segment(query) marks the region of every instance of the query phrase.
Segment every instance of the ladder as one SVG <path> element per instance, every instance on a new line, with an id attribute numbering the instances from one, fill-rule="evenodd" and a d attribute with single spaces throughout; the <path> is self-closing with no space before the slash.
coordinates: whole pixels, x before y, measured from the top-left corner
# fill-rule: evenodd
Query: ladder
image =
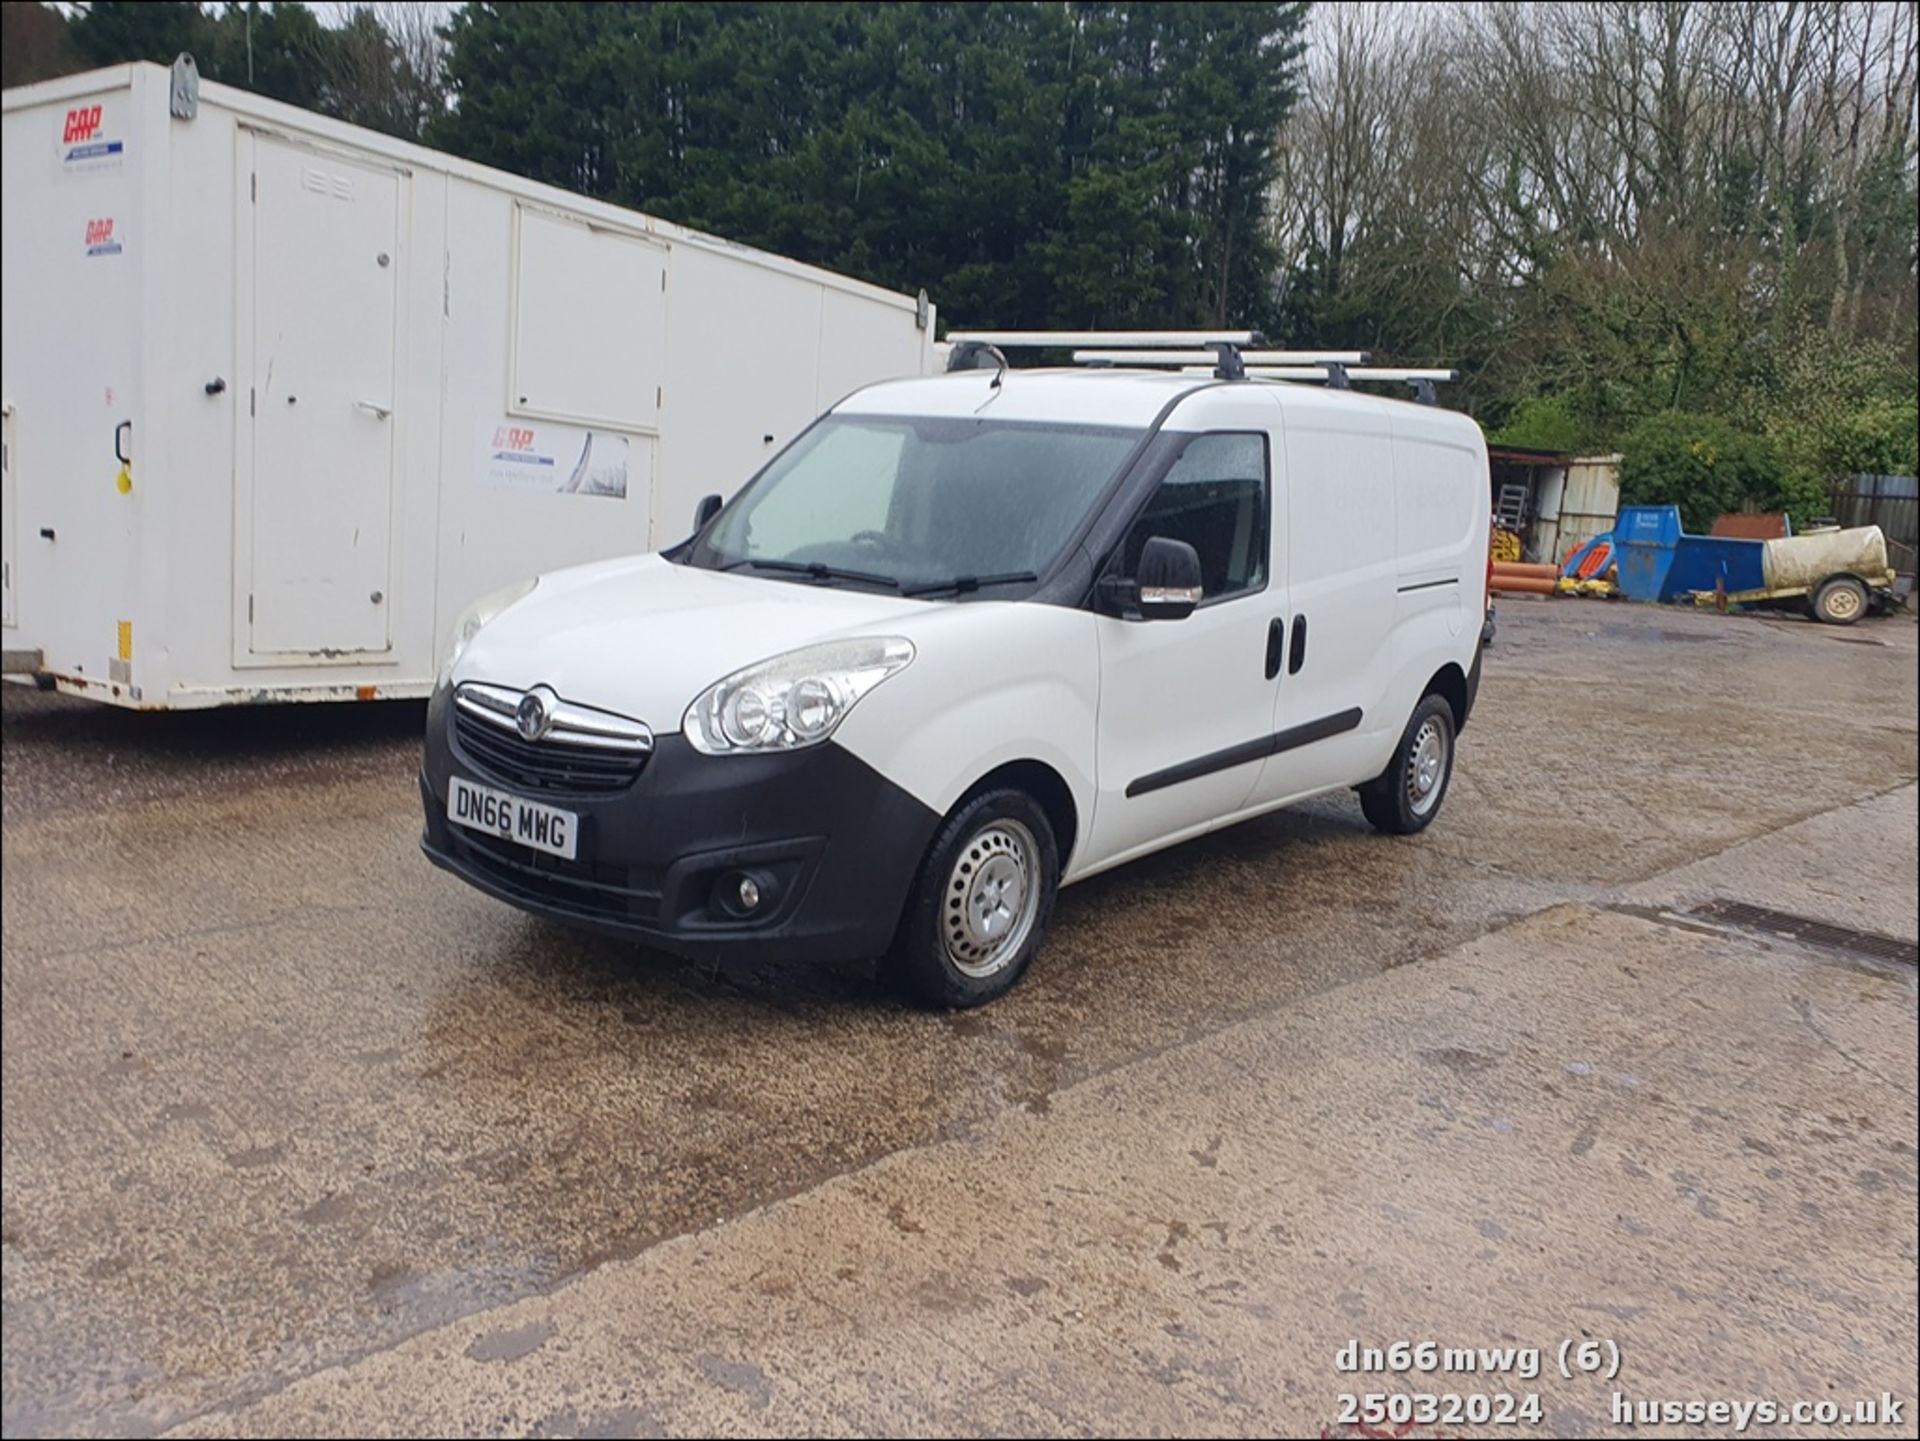
<path id="1" fill-rule="evenodd" d="M 1419 403 L 1436 404 L 1435 384 L 1458 381 L 1459 371 L 1446 368 L 1375 367 L 1367 351 L 1295 350 L 1266 349 L 1264 336 L 1256 331 L 950 331 L 949 371 L 983 368 L 1007 369 L 1007 349 L 1069 349 L 1075 364 L 1090 367 L 1170 368 L 1189 374 L 1210 374 L 1221 380 L 1273 380 L 1322 383 L 1332 389 L 1349 389 L 1353 380 L 1407 384 Z"/>

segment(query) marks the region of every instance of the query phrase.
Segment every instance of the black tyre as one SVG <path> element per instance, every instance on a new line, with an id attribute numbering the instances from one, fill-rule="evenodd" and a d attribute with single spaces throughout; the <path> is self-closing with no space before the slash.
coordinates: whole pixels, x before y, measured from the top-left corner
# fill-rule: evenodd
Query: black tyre
<path id="1" fill-rule="evenodd" d="M 896 944 L 896 971 L 906 988 L 920 1001 L 936 1007 L 963 1008 L 981 1005 L 1005 993 L 1016 983 L 1043 942 L 1059 881 L 1057 843 L 1045 812 L 1029 795 L 1015 789 L 996 789 L 967 798 L 945 821 L 931 842 L 907 905 Z"/>
<path id="2" fill-rule="evenodd" d="M 1450 782 L 1455 750 L 1456 722 L 1451 706 L 1440 695 L 1427 695 L 1416 708 L 1386 770 L 1378 778 L 1358 788 L 1363 812 L 1375 830 L 1388 834 L 1413 834 L 1425 829 L 1439 813 Z"/>
<path id="3" fill-rule="evenodd" d="M 1868 611 L 1868 596 L 1865 586 L 1851 577 L 1835 577 L 1824 582 L 1815 593 L 1812 604 L 1812 612 L 1815 618 L 1824 623 L 1836 625 L 1851 625 Z"/>

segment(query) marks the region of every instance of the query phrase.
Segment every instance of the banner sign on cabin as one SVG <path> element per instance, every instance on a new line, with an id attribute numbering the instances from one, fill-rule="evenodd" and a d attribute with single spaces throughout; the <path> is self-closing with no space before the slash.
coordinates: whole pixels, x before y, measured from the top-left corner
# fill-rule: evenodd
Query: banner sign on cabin
<path id="1" fill-rule="evenodd" d="M 625 436 L 552 424 L 523 422 L 483 426 L 479 470 L 480 478 L 487 483 L 520 490 L 623 498 L 627 495 L 629 440 Z"/>

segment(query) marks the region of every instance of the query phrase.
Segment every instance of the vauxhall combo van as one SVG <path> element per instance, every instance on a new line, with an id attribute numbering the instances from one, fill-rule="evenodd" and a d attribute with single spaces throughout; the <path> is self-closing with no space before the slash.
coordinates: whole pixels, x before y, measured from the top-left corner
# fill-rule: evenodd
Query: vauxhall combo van
<path id="1" fill-rule="evenodd" d="M 667 551 L 564 569 L 483 599 L 458 621 L 430 706 L 421 785 L 427 857 L 481 890 L 527 911 L 718 963 L 880 961 L 929 1004 L 980 1005 L 1012 987 L 1042 946 L 1057 888 L 1173 844 L 1324 792 L 1351 788 L 1376 831 L 1419 833 L 1439 815 L 1478 684 L 1489 525 L 1485 442 L 1471 419 L 1434 407 L 1302 384 L 1148 371 L 983 368 L 872 385 L 836 404 L 723 505 L 710 496 L 689 539 Z"/>

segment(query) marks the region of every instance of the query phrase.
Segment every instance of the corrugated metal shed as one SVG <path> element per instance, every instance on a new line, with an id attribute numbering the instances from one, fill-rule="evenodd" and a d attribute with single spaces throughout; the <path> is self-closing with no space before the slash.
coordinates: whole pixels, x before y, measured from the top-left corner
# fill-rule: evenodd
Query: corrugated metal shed
<path id="1" fill-rule="evenodd" d="M 1562 469 L 1542 471 L 1531 539 L 1533 551 L 1546 561 L 1561 561 L 1568 551 L 1612 529 L 1619 507 L 1618 454 L 1565 458 Z"/>
<path id="2" fill-rule="evenodd" d="M 1920 481 L 1913 476 L 1855 475 L 1834 489 L 1833 498 L 1836 516 L 1843 527 L 1878 524 L 1886 535 L 1895 569 L 1910 578 L 1920 563 Z"/>

